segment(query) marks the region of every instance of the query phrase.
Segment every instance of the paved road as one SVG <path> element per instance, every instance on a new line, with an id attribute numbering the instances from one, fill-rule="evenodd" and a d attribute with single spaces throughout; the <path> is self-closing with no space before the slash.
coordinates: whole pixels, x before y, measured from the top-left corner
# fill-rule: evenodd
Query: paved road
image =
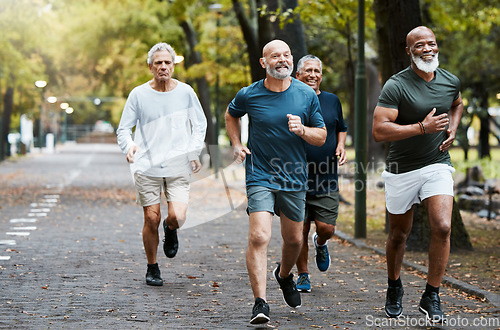
<path id="1" fill-rule="evenodd" d="M 216 178 L 205 173 L 194 177 L 187 223 L 180 232 L 180 249 L 176 258 L 170 260 L 160 254 L 159 262 L 165 284 L 162 288 L 145 285 L 145 258 L 141 241 L 142 211 L 134 202 L 135 191 L 124 157 L 115 145 L 95 144 L 80 144 L 61 147 L 53 154 L 39 154 L 0 163 L 0 328 L 47 328 L 178 329 L 247 329 L 253 301 L 245 264 L 245 255 L 248 227 L 240 168 L 227 170 Z M 310 250 L 312 293 L 302 295 L 304 306 L 294 311 L 284 305 L 281 294 L 270 274 L 280 253 L 279 221 L 275 220 L 268 258 L 268 299 L 271 309 L 271 321 L 267 327 L 283 329 L 337 328 L 362 329 L 374 327 L 391 328 L 383 313 L 386 277 L 384 258 L 368 250 L 358 248 L 344 241 L 336 240 L 328 243 L 333 255 L 333 267 L 326 273 L 317 272 L 313 264 L 313 249 Z M 464 328 L 478 321 L 485 328 L 496 328 L 490 322 L 498 322 L 499 312 L 495 306 L 450 288 L 442 288 L 443 305 L 452 322 L 448 328 Z M 425 280 L 416 272 L 406 271 L 401 275 L 405 286 L 405 318 L 393 327 L 425 325 L 417 306 Z M 224 180 L 230 185 L 225 189 Z"/>

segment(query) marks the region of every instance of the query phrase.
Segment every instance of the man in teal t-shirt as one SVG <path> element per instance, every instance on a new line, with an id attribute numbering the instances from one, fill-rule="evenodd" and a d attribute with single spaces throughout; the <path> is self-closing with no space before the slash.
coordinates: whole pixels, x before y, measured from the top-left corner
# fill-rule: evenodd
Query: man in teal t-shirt
<path id="1" fill-rule="evenodd" d="M 386 204 L 390 226 L 386 247 L 388 286 L 385 307 L 385 312 L 388 317 L 398 317 L 403 313 L 402 300 L 404 291 L 400 277 L 400 272 L 405 249 L 406 240 L 410 232 L 413 219 L 413 204 L 423 202 L 427 210 L 431 229 L 431 240 L 429 252 L 429 268 L 426 288 L 420 301 L 419 309 L 432 322 L 445 322 L 446 318 L 440 307 L 439 289 L 449 256 L 450 245 L 451 220 L 453 204 L 453 169 L 448 151 L 454 140 L 463 109 L 458 78 L 446 71 L 438 68 L 438 46 L 433 32 L 426 27 L 419 26 L 408 33 L 406 50 L 411 59 L 411 66 L 391 77 L 385 84 L 374 112 L 373 125 L 373 135 L 376 141 L 391 141 L 386 170 L 381 174 L 385 181 L 385 190 Z"/>
<path id="2" fill-rule="evenodd" d="M 293 67 L 293 59 L 288 44 L 279 40 L 272 40 L 263 49 L 263 56 L 260 60 L 261 66 L 266 69 L 266 78 L 240 90 L 228 107 L 225 117 L 227 131 L 234 149 L 235 162 L 242 163 L 245 159 L 249 222 L 249 241 L 246 259 L 250 281 L 255 300 L 250 323 L 260 324 L 269 322 L 269 306 L 266 301 L 266 290 L 267 248 L 271 239 L 272 217 L 274 213 L 280 216 L 283 244 L 281 261 L 273 273 L 283 292 L 285 302 L 291 307 L 298 308 L 301 304 L 300 294 L 296 288 L 291 271 L 298 257 L 302 243 L 302 233 L 307 185 L 306 143 L 321 146 L 326 140 L 326 131 L 318 99 L 312 89 L 303 83 L 290 77 Z M 240 139 L 240 117 L 247 114 L 249 118 L 249 136 L 248 147 L 243 145 Z"/>

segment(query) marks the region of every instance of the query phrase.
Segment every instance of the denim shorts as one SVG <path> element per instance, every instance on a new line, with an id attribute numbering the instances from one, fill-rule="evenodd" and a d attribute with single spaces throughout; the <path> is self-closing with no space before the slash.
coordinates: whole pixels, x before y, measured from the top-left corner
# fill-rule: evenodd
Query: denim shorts
<path id="1" fill-rule="evenodd" d="M 247 186 L 247 194 L 248 202 L 247 213 L 249 214 L 254 212 L 265 211 L 270 212 L 271 214 L 279 216 L 281 211 L 287 218 L 297 222 L 304 221 L 305 208 L 306 191 L 281 191 L 261 186 Z"/>
<path id="2" fill-rule="evenodd" d="M 307 194 L 306 201 L 306 214 L 305 219 L 312 221 L 317 221 L 336 226 L 336 221 L 338 216 L 339 200 L 339 191 L 332 191 L 324 194 L 312 195 Z"/>
<path id="3" fill-rule="evenodd" d="M 419 203 L 423 200 L 430 197 L 438 195 L 447 195 L 454 196 L 454 183 L 452 175 L 454 168 L 446 164 L 432 164 L 416 170 L 399 174 L 395 174 L 384 171 L 381 175 L 385 182 L 385 189 L 386 207 L 389 213 L 394 214 L 404 214 L 415 204 Z"/>

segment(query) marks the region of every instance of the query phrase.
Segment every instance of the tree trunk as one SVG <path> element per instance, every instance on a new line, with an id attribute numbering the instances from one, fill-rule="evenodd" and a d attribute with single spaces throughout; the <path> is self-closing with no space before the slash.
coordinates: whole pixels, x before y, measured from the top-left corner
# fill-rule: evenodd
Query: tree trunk
<path id="1" fill-rule="evenodd" d="M 303 27 L 299 13 L 292 18 L 294 20 L 290 23 L 285 23 L 281 29 L 279 20 L 276 20 L 273 24 L 275 38 L 285 41 L 289 46 L 294 59 L 295 65 L 292 76 L 295 76 L 296 65 L 299 59 L 308 54 L 307 46 L 306 45 Z M 281 3 L 280 12 L 283 13 L 290 9 L 293 10 L 298 6 L 298 0 L 283 0 Z M 273 7 L 277 1 L 275 0 L 270 0 L 269 3 L 273 2 Z M 272 10 L 277 10 L 273 8 L 269 8 Z"/>
<path id="2" fill-rule="evenodd" d="M 299 16 L 295 17 L 292 23 L 287 23 L 281 30 L 279 26 L 279 19 L 271 23 L 271 14 L 268 12 L 275 12 L 280 8 L 284 13 L 288 8 L 293 9 L 298 5 L 297 0 L 285 0 L 281 8 L 277 0 L 255 0 L 256 6 L 250 6 L 250 10 L 257 10 L 254 8 L 262 8 L 267 5 L 268 13 L 251 13 L 251 16 L 257 17 L 256 24 L 246 14 L 242 3 L 238 0 L 232 0 L 234 10 L 242 31 L 247 46 L 247 50 L 249 57 L 249 62 L 252 81 L 256 81 L 265 78 L 265 71 L 260 65 L 259 60 L 262 54 L 263 47 L 270 41 L 276 38 L 281 39 L 289 45 L 293 55 L 296 60 L 307 54 L 307 49 L 302 24 Z"/>
<path id="3" fill-rule="evenodd" d="M 423 24 L 421 19 L 419 0 L 375 0 L 374 5 L 374 9 L 376 17 L 376 27 L 378 42 L 378 48 L 382 78 L 382 83 L 384 83 L 394 74 L 408 67 L 410 62 L 409 57 L 406 53 L 406 35 L 412 29 Z"/>
<path id="4" fill-rule="evenodd" d="M 378 164 L 385 162 L 386 152 L 386 148 L 384 143 L 376 143 L 372 134 L 373 116 L 374 110 L 377 104 L 381 90 L 381 86 L 379 81 L 377 68 L 372 63 L 366 62 L 367 92 L 367 112 L 368 116 L 367 120 L 368 138 L 368 160 L 374 165 L 367 167 L 377 171 Z"/>
<path id="5" fill-rule="evenodd" d="M 482 160 L 482 158 L 491 158 L 490 151 L 489 139 L 490 131 L 490 124 L 489 113 L 487 112 L 487 108 L 484 108 L 482 115 L 480 117 L 480 121 L 479 144 L 479 156 Z"/>
<path id="6" fill-rule="evenodd" d="M 243 6 L 239 0 L 233 0 L 233 9 L 235 13 L 241 28 L 243 35 L 245 41 L 247 45 L 247 51 L 249 58 L 250 74 L 251 72 L 252 81 L 256 81 L 265 78 L 265 72 L 260 65 L 259 60 L 261 56 L 261 50 L 262 48 L 259 41 L 259 36 L 257 33 L 257 28 L 252 22 L 252 21 L 245 13 Z M 251 16 L 257 16 L 257 12 L 255 14 Z M 252 8 L 251 10 L 256 10 Z"/>
<path id="7" fill-rule="evenodd" d="M 14 90 L 12 87 L 8 87 L 4 96 L 4 109 L 2 119 L 1 131 L 0 154 L 0 160 L 4 160 L 5 156 L 10 156 L 10 150 L 8 142 L 8 136 L 10 129 L 11 116 L 13 109 L 13 96 Z"/>
<path id="8" fill-rule="evenodd" d="M 215 145 L 215 135 L 213 119 L 211 108 L 210 96 L 208 84 L 205 78 L 196 78 L 196 82 L 198 89 L 198 96 L 206 117 L 207 119 L 207 126 L 206 143 L 209 145 Z M 186 36 L 190 50 L 190 54 L 186 59 L 185 65 L 187 69 L 190 65 L 202 63 L 201 56 L 199 52 L 195 51 L 195 47 L 197 46 L 198 42 L 195 31 L 191 24 L 187 21 L 182 21 L 180 24 Z"/>

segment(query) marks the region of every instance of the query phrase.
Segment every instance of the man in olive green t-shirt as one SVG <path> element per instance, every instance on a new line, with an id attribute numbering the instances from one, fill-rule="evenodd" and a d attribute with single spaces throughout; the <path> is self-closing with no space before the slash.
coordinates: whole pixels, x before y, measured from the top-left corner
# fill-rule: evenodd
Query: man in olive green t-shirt
<path id="1" fill-rule="evenodd" d="M 419 309 L 432 322 L 445 322 L 446 318 L 440 307 L 439 289 L 448 259 L 450 246 L 451 219 L 453 204 L 453 169 L 448 151 L 454 140 L 463 109 L 458 78 L 443 69 L 438 68 L 438 48 L 433 31 L 421 25 L 408 33 L 406 50 L 411 59 L 411 66 L 392 76 L 385 84 L 374 112 L 373 125 L 373 135 L 376 141 L 391 141 L 386 170 L 381 174 L 385 181 L 386 206 L 388 211 L 390 227 L 386 247 L 388 285 L 385 308 L 385 312 L 388 317 L 398 317 L 403 313 L 402 300 L 404 291 L 400 277 L 400 272 L 405 249 L 406 240 L 410 232 L 413 218 L 413 204 L 423 202 L 427 210 L 431 229 L 431 240 L 429 252 L 429 265 L 426 289 L 420 301 Z"/>

